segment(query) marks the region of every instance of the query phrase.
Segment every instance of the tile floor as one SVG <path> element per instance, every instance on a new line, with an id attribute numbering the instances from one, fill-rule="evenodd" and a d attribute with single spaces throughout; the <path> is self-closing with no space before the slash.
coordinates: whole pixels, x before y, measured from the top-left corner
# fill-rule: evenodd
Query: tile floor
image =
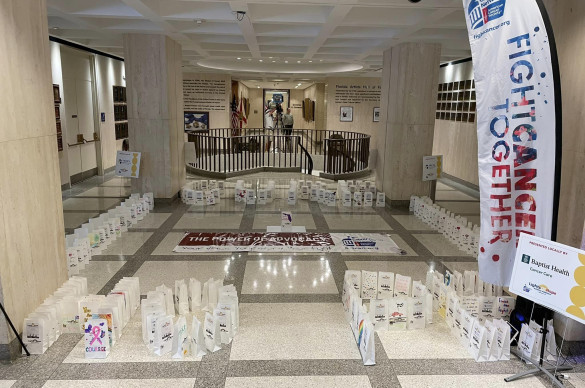
<path id="1" fill-rule="evenodd" d="M 348 325 L 344 319 L 340 296 L 344 271 L 348 269 L 388 270 L 422 280 L 429 269 L 439 270 L 476 268 L 475 259 L 459 251 L 439 235 L 402 210 L 330 207 L 302 200 L 293 208 L 280 199 L 269 205 L 244 206 L 233 201 L 233 193 L 228 189 L 227 198 L 214 208 L 187 206 L 178 202 L 160 206 L 141 223 L 112 244 L 85 269 L 91 291 L 105 295 L 122 276 L 139 276 L 142 295 L 163 283 L 171 287 L 176 279 L 196 277 L 202 280 L 213 277 L 235 285 L 240 297 L 240 330 L 232 343 L 217 352 L 199 359 L 190 358 L 180 362 L 150 354 L 142 343 L 139 314 L 135 315 L 105 361 L 84 360 L 82 335 L 64 334 L 44 355 L 20 358 L 10 365 L 0 365 L 0 387 L 142 387 L 317 388 L 350 387 L 354 388 L 421 387 L 547 387 L 551 384 L 542 378 L 532 378 L 505 385 L 503 378 L 527 367 L 518 360 L 494 363 L 475 363 L 449 333 L 445 325 L 439 321 L 423 331 L 381 332 L 375 336 L 377 365 L 364 368 Z M 319 232 L 387 232 L 408 254 L 403 256 L 364 254 L 235 254 L 227 253 L 175 254 L 171 252 L 186 230 L 250 231 L 278 223 L 280 209 L 292 210 L 297 222 Z M 93 216 L 114 207 L 130 193 L 129 181 L 109 176 L 91 179 L 63 192 L 65 225 L 67 233 Z M 479 203 L 474 193 L 449 182 L 438 182 L 437 189 L 442 203 L 477 219 L 479 215 Z M 567 386 L 584 387 L 585 367 L 578 366 Z M 250 182 L 264 183 L 276 175 L 255 174 L 242 178 Z M 298 174 L 277 174 L 279 183 L 286 183 L 291 177 L 306 179 Z M 236 179 L 227 181 L 232 188 Z"/>

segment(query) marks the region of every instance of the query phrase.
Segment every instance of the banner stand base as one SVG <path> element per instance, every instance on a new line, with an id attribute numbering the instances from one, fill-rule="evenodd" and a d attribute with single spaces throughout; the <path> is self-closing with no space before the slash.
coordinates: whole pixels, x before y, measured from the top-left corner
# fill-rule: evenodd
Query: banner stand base
<path id="1" fill-rule="evenodd" d="M 532 374 L 543 373 L 548 376 L 556 387 L 561 388 L 565 387 L 551 372 L 555 372 L 572 370 L 574 368 L 570 366 L 548 367 L 541 366 L 539 362 L 529 358 L 523 357 L 520 352 L 516 349 L 511 349 L 510 352 L 516 356 L 521 359 L 530 361 L 533 365 L 533 369 L 519 373 L 504 379 L 506 382 L 510 382 L 518 380 L 524 377 Z"/>

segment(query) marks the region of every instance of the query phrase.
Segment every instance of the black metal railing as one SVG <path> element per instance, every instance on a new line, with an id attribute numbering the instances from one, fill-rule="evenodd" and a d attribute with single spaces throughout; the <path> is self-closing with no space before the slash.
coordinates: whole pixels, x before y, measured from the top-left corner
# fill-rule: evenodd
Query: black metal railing
<path id="1" fill-rule="evenodd" d="M 368 168 L 370 136 L 362 133 L 327 130 L 297 129 L 292 130 L 280 129 L 247 128 L 240 131 L 227 128 L 188 132 L 188 141 L 194 143 L 195 151 L 195 162 L 191 163 L 192 167 L 214 173 L 226 173 L 250 170 L 263 167 L 280 168 L 298 168 L 304 173 L 311 174 L 315 164 L 314 157 L 323 158 L 322 166 L 324 173 L 339 174 L 363 171 Z"/>

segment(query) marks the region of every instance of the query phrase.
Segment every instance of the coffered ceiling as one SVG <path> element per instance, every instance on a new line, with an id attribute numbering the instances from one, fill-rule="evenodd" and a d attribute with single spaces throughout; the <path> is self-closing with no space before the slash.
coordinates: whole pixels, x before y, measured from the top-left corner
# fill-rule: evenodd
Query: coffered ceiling
<path id="1" fill-rule="evenodd" d="M 184 71 L 230 73 L 237 78 L 269 80 L 281 77 L 291 82 L 301 79 L 316 80 L 331 75 L 380 76 L 383 50 L 403 42 L 429 42 L 442 44 L 442 62 L 470 57 L 462 0 L 423 0 L 415 4 L 405 0 L 253 0 L 215 1 L 181 0 L 47 0 L 50 34 L 119 56 L 124 56 L 122 34 L 131 33 L 165 34 L 182 44 Z M 237 20 L 237 11 L 245 13 L 241 21 Z"/>

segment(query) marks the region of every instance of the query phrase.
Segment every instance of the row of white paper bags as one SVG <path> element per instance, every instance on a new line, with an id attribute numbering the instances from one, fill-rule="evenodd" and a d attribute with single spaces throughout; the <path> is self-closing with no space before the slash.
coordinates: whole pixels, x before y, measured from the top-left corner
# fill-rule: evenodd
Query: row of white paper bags
<path id="1" fill-rule="evenodd" d="M 215 189 L 219 189 L 220 197 L 223 198 L 225 197 L 226 181 L 208 180 L 188 180 L 185 184 L 182 189 L 187 190 L 201 191 L 203 192 L 210 191 Z"/>
<path id="2" fill-rule="evenodd" d="M 353 194 L 347 190 L 343 190 L 341 197 L 342 206 L 347 207 L 373 207 L 374 194 L 371 192 L 367 192 L 363 193 L 359 192 L 354 192 Z M 375 207 L 385 207 L 385 192 L 378 192 L 376 195 Z"/>
<path id="3" fill-rule="evenodd" d="M 456 302 L 461 304 L 466 309 L 476 316 L 485 314 L 488 317 L 503 318 L 507 319 L 516 302 L 513 296 L 502 296 L 502 288 L 496 288 L 494 293 L 487 296 L 475 293 L 470 295 L 461 295 L 460 297 L 453 287 L 453 283 L 445 284 L 443 275 L 435 271 L 433 278 L 432 292 L 433 298 L 433 310 L 438 311 L 441 316 L 449 318 L 449 311 Z M 490 308 L 489 302 L 494 303 Z"/>
<path id="4" fill-rule="evenodd" d="M 477 271 L 464 271 L 463 275 L 460 272 L 456 271 L 451 272 L 447 270 L 444 277 L 445 281 L 444 281 L 447 285 L 451 285 L 454 291 L 460 296 L 466 295 L 491 296 L 503 296 L 503 287 L 494 285 L 490 283 L 486 283 L 481 280 Z"/>
<path id="5" fill-rule="evenodd" d="M 204 191 L 199 191 L 187 189 L 183 190 L 182 201 L 188 205 L 205 206 L 203 205 L 211 206 L 220 203 L 221 200 L 220 191 L 218 188 L 210 190 Z"/>
<path id="6" fill-rule="evenodd" d="M 76 309 L 70 313 L 72 301 L 75 301 L 87 294 L 87 279 L 80 277 L 73 277 L 68 280 L 52 295 L 43 301 L 44 302 L 25 318 L 23 322 L 23 331 L 22 338 L 24 343 L 31 354 L 42 354 L 57 340 L 62 333 L 68 332 L 66 326 L 68 319 L 78 317 L 80 313 L 79 309 Z"/>
<path id="7" fill-rule="evenodd" d="M 518 340 L 518 349 L 523 357 L 537 361 L 540 360 L 542 339 L 542 326 L 531 320 L 529 324 L 522 324 Z M 544 359 L 547 361 L 557 361 L 557 347 L 555 333 L 553 325 L 553 319 L 547 321 L 547 332 L 545 342 L 545 348 Z"/>
<path id="8" fill-rule="evenodd" d="M 81 299 L 79 303 L 80 313 L 79 321 L 82 330 L 85 334 L 85 358 L 92 359 L 106 358 L 110 351 L 122 334 L 124 328 L 135 313 L 140 303 L 140 292 L 139 277 L 125 277 L 118 282 L 107 296 L 99 295 L 89 295 Z"/>
<path id="9" fill-rule="evenodd" d="M 337 186 L 337 192 L 340 193 L 346 190 L 350 191 L 353 196 L 353 192 L 362 192 L 360 193 L 370 192 L 375 195 L 377 191 L 374 181 L 364 180 L 366 181 L 358 180 L 349 180 L 347 181 L 343 180 L 339 180 Z"/>
<path id="10" fill-rule="evenodd" d="M 376 330 L 390 330 L 421 329 L 433 322 L 432 297 L 425 286 L 419 281 L 412 282 L 412 292 L 410 277 L 395 274 L 399 279 L 397 286 L 397 292 L 383 288 L 382 293 L 377 293 L 375 298 L 370 298 L 370 312 L 372 322 Z M 342 298 L 346 314 L 349 314 L 349 309 L 351 305 L 350 296 L 346 290 L 350 289 L 359 299 L 361 291 L 357 286 L 358 271 L 349 271 L 345 273 Z M 376 272 L 362 271 L 367 273 L 365 280 L 367 284 Z M 380 272 L 381 277 L 385 277 L 390 274 L 394 277 L 393 273 Z"/>
<path id="11" fill-rule="evenodd" d="M 142 317 L 143 341 L 148 344 L 146 315 L 152 311 L 149 310 L 162 308 L 166 315 L 174 316 L 175 314 L 184 315 L 200 310 L 207 311 L 213 311 L 217 306 L 219 299 L 221 290 L 226 290 L 221 279 L 215 280 L 211 278 L 202 285 L 200 281 L 194 278 L 190 278 L 188 284 L 184 279 L 175 281 L 175 287 L 174 294 L 170 287 L 163 285 L 157 287 L 155 291 L 148 292 L 147 298 L 142 301 Z"/>
<path id="12" fill-rule="evenodd" d="M 435 230 L 440 232 L 451 242 L 457 245 L 460 250 L 469 254 L 475 255 L 479 253 L 479 226 L 467 221 L 465 217 L 457 215 L 438 205 L 433 203 L 431 199 L 427 197 L 423 197 L 411 196 L 409 209 L 415 216 Z"/>
<path id="13" fill-rule="evenodd" d="M 251 185 L 246 183 L 242 180 L 237 180 L 236 183 L 234 191 L 234 198 L 236 203 L 242 203 L 246 204 L 249 199 L 248 192 L 248 190 L 251 190 Z M 270 190 L 270 198 L 272 198 L 272 194 L 273 194 L 272 190 Z M 255 192 L 252 196 L 255 202 Z M 271 188 L 267 188 L 267 190 L 269 189 Z"/>
<path id="14" fill-rule="evenodd" d="M 442 294 L 445 298 L 448 291 L 454 291 L 457 295 L 464 296 L 474 295 L 479 296 L 503 296 L 503 287 L 483 282 L 476 271 L 465 271 L 460 280 L 459 276 L 456 276 L 447 270 L 445 275 L 436 270 L 427 272 L 426 283 L 428 290 L 434 295 L 434 299 L 438 301 Z M 454 273 L 458 273 L 456 270 Z"/>
<path id="15" fill-rule="evenodd" d="M 351 270 L 345 271 L 345 279 L 347 279 L 362 299 L 386 299 L 396 297 L 407 297 L 412 296 L 419 297 L 425 293 L 428 293 L 425 286 L 419 281 L 412 282 L 411 277 L 389 272 L 382 272 Z"/>
<path id="16" fill-rule="evenodd" d="M 144 218 L 144 216 L 154 208 L 154 198 L 152 193 L 146 193 L 141 199 L 138 194 L 133 194 L 120 205 L 97 217 L 89 220 L 88 223 L 83 224 L 78 228 L 74 230 L 73 237 L 68 237 L 67 244 L 68 242 L 67 258 L 70 271 L 79 271 L 71 265 L 75 261 L 72 257 L 76 256 L 79 264 L 79 258 L 82 257 L 85 265 L 92 256 L 100 254 L 112 241 L 121 236 L 121 232 L 126 232 L 128 228 Z"/>
<path id="17" fill-rule="evenodd" d="M 496 361 L 510 360 L 510 327 L 504 319 L 485 320 L 482 324 L 479 319 L 466 310 L 458 307 L 456 310 L 451 330 L 453 334 L 469 352 L 477 362 Z"/>
<path id="18" fill-rule="evenodd" d="M 363 305 L 358 293 L 348 279 L 345 279 L 342 297 L 344 311 L 353 333 L 364 365 L 375 365 L 374 326 L 370 315 L 367 310 Z"/>
<path id="19" fill-rule="evenodd" d="M 191 336 L 187 332 L 185 315 L 179 315 L 177 322 L 173 323 L 175 314 L 167 314 L 164 299 L 159 292 L 150 293 L 142 302 L 143 335 L 146 339 L 145 343 L 154 354 L 161 355 L 172 353 L 173 358 L 181 358 L 190 354 L 196 357 L 204 355 L 206 351 L 214 352 L 220 349 L 222 343 L 229 344 L 237 332 L 239 325 L 239 302 L 234 285 L 221 286 L 218 292 L 219 296 L 217 304 L 211 313 L 206 312 L 203 326 L 194 315 L 193 318 Z"/>

